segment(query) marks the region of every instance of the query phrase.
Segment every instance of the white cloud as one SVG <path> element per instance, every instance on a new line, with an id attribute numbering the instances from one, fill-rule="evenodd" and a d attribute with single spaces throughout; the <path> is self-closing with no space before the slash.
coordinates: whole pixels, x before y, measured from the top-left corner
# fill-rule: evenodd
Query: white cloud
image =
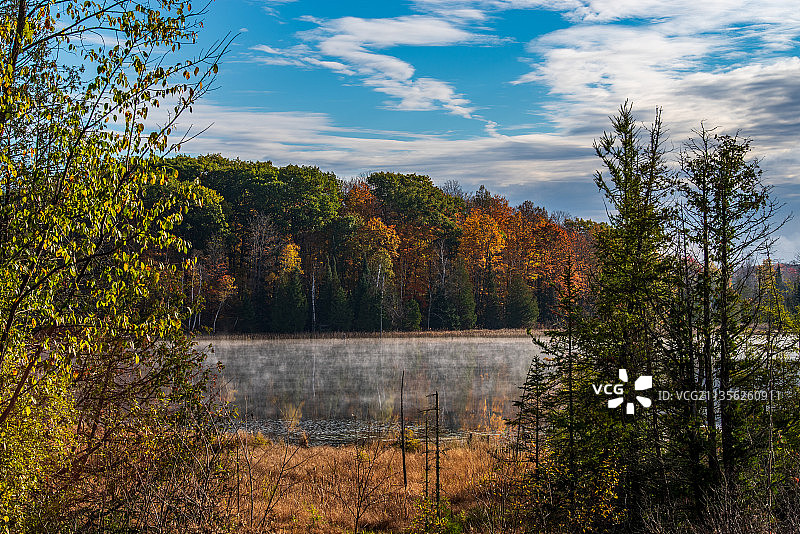
<path id="1" fill-rule="evenodd" d="M 482 21 L 487 19 L 487 14 L 481 10 L 468 8 L 453 8 L 446 13 L 450 19 L 459 19 L 465 21 Z"/>
<path id="2" fill-rule="evenodd" d="M 272 112 L 239 109 L 206 103 L 195 105 L 193 114 L 181 116 L 180 123 L 184 129 L 194 123 L 194 130 L 211 125 L 203 135 L 184 145 L 183 150 L 195 154 L 217 152 L 233 157 L 272 161 L 280 166 L 291 163 L 315 165 L 344 177 L 381 169 L 429 174 L 441 182 L 452 177 L 468 185 L 491 183 L 499 187 L 511 188 L 517 184 L 581 178 L 592 188 L 590 177 L 595 165 L 590 137 L 570 138 L 547 134 L 479 137 L 470 139 L 451 139 L 443 135 L 421 135 L 404 132 L 368 130 L 344 127 L 334 124 L 327 115 L 318 113 Z"/>
<path id="3" fill-rule="evenodd" d="M 302 59 L 309 64 L 314 65 L 332 70 L 342 74 L 352 76 L 358 74 L 343 63 L 335 61 L 326 61 L 311 57 L 303 57 Z"/>
<path id="4" fill-rule="evenodd" d="M 250 48 L 253 50 L 264 52 L 270 54 L 283 54 L 284 52 L 267 45 L 260 44 Z"/>
<path id="5" fill-rule="evenodd" d="M 280 50 L 268 45 L 257 45 L 253 50 L 273 55 L 278 54 L 284 56 L 284 62 L 255 55 L 254 60 L 270 64 L 297 65 L 327 68 L 344 75 L 359 77 L 364 85 L 393 98 L 385 103 L 387 107 L 400 110 L 432 110 L 441 109 L 465 118 L 484 120 L 474 115 L 474 107 L 464 95 L 458 93 L 450 83 L 428 76 L 417 76 L 415 67 L 398 57 L 376 51 L 401 46 L 443 46 L 456 44 L 493 42 L 492 37 L 471 32 L 442 18 L 419 15 L 411 15 L 393 18 L 369 19 L 346 17 L 326 21 L 304 16 L 305 21 L 317 24 L 316 28 L 298 34 L 305 43 L 304 47 Z M 460 19 L 481 19 L 481 12 L 474 10 L 459 10 Z"/>
<path id="6" fill-rule="evenodd" d="M 552 98 L 548 105 L 552 119 L 563 133 L 606 128 L 608 111 L 597 103 L 608 105 L 630 99 L 642 110 L 662 106 L 674 140 L 684 139 L 704 119 L 729 131 L 739 130 L 762 141 L 763 154 L 768 156 L 784 154 L 788 130 L 797 135 L 800 91 L 796 88 L 800 73 L 800 59 L 782 52 L 800 36 L 800 19 L 795 8 L 784 2 L 767 1 L 756 6 L 742 2 L 716 1 L 698 3 L 683 0 L 672 2 L 637 0 L 591 0 L 567 9 L 564 13 L 577 24 L 536 38 L 527 47 L 533 55 L 533 70 L 519 77 L 514 83 L 537 83 L 546 86 Z M 548 7 L 564 9 L 563 2 L 553 2 Z M 783 172 L 797 176 L 796 171 L 787 169 Z"/>
<path id="7" fill-rule="evenodd" d="M 267 56 L 257 57 L 256 60 L 257 62 L 265 65 L 288 66 L 296 66 L 301 67 L 306 65 L 302 61 L 290 58 L 284 57 Z"/>
<path id="8" fill-rule="evenodd" d="M 267 14 L 275 17 L 279 17 L 279 11 L 276 7 L 284 4 L 293 3 L 298 0 L 255 0 L 262 8 Z"/>
<path id="9" fill-rule="evenodd" d="M 629 20 L 666 21 L 680 19 L 676 27 L 688 32 L 696 32 L 725 25 L 758 21 L 770 24 L 775 23 L 796 25 L 800 19 L 795 5 L 784 0 L 761 0 L 757 4 L 744 0 L 707 0 L 700 2 L 692 0 L 481 0 L 415 0 L 414 5 L 420 12 L 446 14 L 459 9 L 469 9 L 483 13 L 498 13 L 510 10 L 547 10 L 561 13 L 570 21 L 580 23 L 604 23 Z"/>
<path id="10" fill-rule="evenodd" d="M 394 18 L 376 19 L 364 19 L 353 17 L 336 18 L 323 26 L 323 33 L 332 33 L 335 37 L 343 37 L 354 41 L 365 47 L 371 47 L 381 48 L 402 45 L 427 46 L 440 46 L 477 40 L 483 38 L 455 26 L 449 22 L 440 18 L 415 15 Z"/>

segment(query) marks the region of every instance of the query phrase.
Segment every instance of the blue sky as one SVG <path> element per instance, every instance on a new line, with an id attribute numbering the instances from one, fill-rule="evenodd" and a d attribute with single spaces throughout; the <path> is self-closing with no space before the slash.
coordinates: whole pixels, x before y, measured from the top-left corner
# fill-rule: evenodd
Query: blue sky
<path id="1" fill-rule="evenodd" d="M 221 66 L 215 87 L 182 123 L 210 129 L 183 149 L 192 154 L 215 152 L 245 159 L 315 165 L 345 178 L 380 169 L 429 174 L 437 184 L 455 178 L 469 191 L 482 184 L 518 203 L 528 199 L 547 208 L 597 220 L 605 219 L 604 206 L 591 178 L 598 165 L 591 142 L 609 128 L 608 116 L 629 98 L 643 123 L 651 120 L 655 106 L 661 106 L 675 151 L 701 121 L 722 131 L 749 136 L 777 197 L 787 204 L 783 214 L 800 213 L 800 153 L 796 148 L 800 132 L 800 12 L 795 1 L 658 0 L 429 0 L 382 2 L 280 0 L 218 0 L 210 5 L 200 47 L 230 32 L 237 35 Z M 785 226 L 776 255 L 789 261 L 800 251 L 800 219 Z"/>

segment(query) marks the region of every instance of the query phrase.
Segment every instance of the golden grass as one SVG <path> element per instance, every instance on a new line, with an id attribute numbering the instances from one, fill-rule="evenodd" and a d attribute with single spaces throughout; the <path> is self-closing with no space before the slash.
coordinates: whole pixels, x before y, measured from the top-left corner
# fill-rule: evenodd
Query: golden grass
<path id="1" fill-rule="evenodd" d="M 362 503 L 363 515 L 360 519 L 359 531 L 406 533 L 417 511 L 415 507 L 425 490 L 425 452 L 406 453 L 408 487 L 404 489 L 401 455 L 399 448 L 382 443 L 358 446 L 300 448 L 279 443 L 255 445 L 249 442 L 238 447 L 239 474 L 233 482 L 239 489 L 237 501 L 229 503 L 230 509 L 238 510 L 239 532 L 319 533 L 323 534 L 353 532 L 355 511 L 358 507 L 359 487 L 364 495 L 371 487 L 375 492 Z M 455 512 L 467 510 L 475 505 L 480 485 L 490 477 L 493 463 L 489 445 L 482 439 L 469 444 L 450 445 L 442 451 L 440 462 L 441 496 L 449 500 Z M 431 498 L 435 496 L 434 454 L 431 445 L 429 483 Z M 279 494 L 279 498 L 269 510 L 269 496 Z"/>
<path id="2" fill-rule="evenodd" d="M 377 332 L 320 332 L 278 333 L 198 335 L 196 341 L 231 340 L 261 340 L 284 339 L 345 339 L 368 338 L 476 338 L 513 338 L 518 337 L 527 338 L 528 336 L 525 329 L 507 329 L 492 330 L 484 329 L 460 330 L 431 330 L 409 331 L 385 331 L 382 335 Z M 534 335 L 540 336 L 546 334 L 544 329 L 531 329 Z"/>

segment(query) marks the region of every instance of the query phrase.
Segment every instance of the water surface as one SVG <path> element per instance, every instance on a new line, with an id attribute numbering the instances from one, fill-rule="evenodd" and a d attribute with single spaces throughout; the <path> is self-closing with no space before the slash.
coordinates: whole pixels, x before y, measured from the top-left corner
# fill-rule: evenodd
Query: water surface
<path id="1" fill-rule="evenodd" d="M 425 421 L 421 412 L 433 403 L 428 395 L 438 391 L 442 426 L 447 431 L 464 430 L 495 431 L 503 426 L 503 419 L 514 416 L 513 403 L 537 349 L 528 337 L 508 338 L 420 338 L 383 338 L 260 340 L 202 340 L 200 346 L 212 345 L 214 351 L 208 358 L 210 362 L 221 361 L 225 367 L 223 373 L 231 398 L 249 425 L 272 434 L 285 433 L 292 420 L 315 442 L 337 442 L 358 432 L 381 432 L 396 425 L 399 419 L 401 374 L 405 371 L 404 408 L 406 421 L 420 425 Z"/>

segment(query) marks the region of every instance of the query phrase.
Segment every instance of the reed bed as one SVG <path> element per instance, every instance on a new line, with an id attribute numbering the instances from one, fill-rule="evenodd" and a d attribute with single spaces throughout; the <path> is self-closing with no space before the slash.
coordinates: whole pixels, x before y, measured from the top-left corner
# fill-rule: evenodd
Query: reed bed
<path id="1" fill-rule="evenodd" d="M 483 329 L 463 330 L 448 330 L 392 331 L 380 332 L 309 332 L 287 333 L 262 333 L 248 334 L 238 333 L 234 334 L 224 333 L 210 335 L 206 334 L 198 335 L 195 339 L 199 341 L 230 340 L 275 340 L 298 339 L 339 339 L 424 338 L 437 339 L 460 338 L 528 338 L 526 329 L 506 329 L 492 330 Z M 535 329 L 530 332 L 538 336 L 545 335 L 545 329 Z"/>
<path id="2" fill-rule="evenodd" d="M 239 433 L 231 442 L 235 442 L 229 452 L 236 466 L 232 482 L 234 488 L 227 506 L 236 511 L 233 518 L 238 531 L 246 533 L 264 532 L 338 534 L 349 532 L 374 532 L 397 533 L 411 531 L 414 520 L 418 517 L 426 486 L 424 445 L 417 443 L 414 452 L 406 451 L 406 461 L 408 486 L 404 487 L 401 451 L 396 445 L 384 440 L 339 447 L 322 446 L 304 447 L 282 442 L 273 443 L 259 435 Z M 441 452 L 440 482 L 442 499 L 448 501 L 453 513 L 466 513 L 477 505 L 483 488 L 491 479 L 495 458 L 491 452 L 496 445 L 481 437 L 465 442 L 448 444 Z M 434 458 L 432 444 L 429 459 L 428 490 L 431 500 L 435 500 Z"/>

